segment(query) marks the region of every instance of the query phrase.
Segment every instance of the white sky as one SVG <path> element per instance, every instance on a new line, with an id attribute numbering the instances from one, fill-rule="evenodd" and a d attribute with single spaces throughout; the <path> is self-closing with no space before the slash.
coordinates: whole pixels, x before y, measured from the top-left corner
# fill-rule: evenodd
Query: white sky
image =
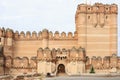
<path id="1" fill-rule="evenodd" d="M 42 30 L 42 29 L 46 28 L 53 32 L 58 31 L 63 32 L 61 31 L 70 32 L 68 31 L 74 32 L 75 30 L 75 12 L 78 4 L 83 3 L 85 3 L 86 0 L 0 0 L 0 27 L 11 28 L 15 30 L 22 31 L 37 31 L 37 32 Z M 116 3 L 118 6 L 120 11 L 120 1 L 118 0 L 87 0 L 88 5 L 89 4 L 92 4 L 96 2 L 100 2 L 106 4 Z M 119 25 L 118 36 L 119 34 L 118 41 L 119 43 L 117 44 L 120 44 L 120 25 L 120 12 L 119 10 L 118 19 L 118 27 Z M 118 47 L 119 51 L 118 52 L 120 56 L 120 45 L 118 45 Z"/>

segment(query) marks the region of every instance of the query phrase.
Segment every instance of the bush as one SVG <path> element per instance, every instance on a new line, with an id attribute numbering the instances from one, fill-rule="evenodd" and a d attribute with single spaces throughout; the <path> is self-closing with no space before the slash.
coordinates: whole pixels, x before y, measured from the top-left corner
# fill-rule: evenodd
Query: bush
<path id="1" fill-rule="evenodd" d="M 95 73 L 94 67 L 92 66 L 90 70 L 90 73 Z"/>

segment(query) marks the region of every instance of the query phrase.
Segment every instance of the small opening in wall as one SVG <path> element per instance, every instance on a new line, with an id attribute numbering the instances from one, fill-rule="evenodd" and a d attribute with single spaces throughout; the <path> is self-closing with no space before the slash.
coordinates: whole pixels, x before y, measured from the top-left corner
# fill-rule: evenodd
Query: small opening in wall
<path id="1" fill-rule="evenodd" d="M 1 43 L 1 39 L 0 37 L 0 41 Z"/>
<path id="2" fill-rule="evenodd" d="M 109 10 L 107 7 L 106 10 Z"/>
<path id="3" fill-rule="evenodd" d="M 90 8 L 87 9 L 90 10 Z"/>
<path id="4" fill-rule="evenodd" d="M 108 16 L 106 16 L 106 19 L 108 19 Z"/>
<path id="5" fill-rule="evenodd" d="M 90 16 L 88 16 L 88 19 L 90 19 Z"/>

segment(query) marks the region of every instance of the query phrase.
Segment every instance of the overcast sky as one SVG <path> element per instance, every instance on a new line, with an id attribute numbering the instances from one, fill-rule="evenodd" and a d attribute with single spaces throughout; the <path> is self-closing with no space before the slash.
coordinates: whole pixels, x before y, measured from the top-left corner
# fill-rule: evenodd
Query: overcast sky
<path id="1" fill-rule="evenodd" d="M 53 32 L 58 31 L 63 32 L 61 31 L 70 32 L 68 31 L 74 32 L 75 30 L 75 12 L 78 4 L 85 3 L 86 1 L 86 0 L 0 0 L 0 26 L 2 27 L 9 28 L 7 27 L 14 29 L 14 31 L 18 30 L 19 31 L 37 31 L 37 32 L 42 30 L 42 29 L 46 28 Z M 106 4 L 116 3 L 119 7 L 119 9 L 120 11 L 120 5 L 120 1 L 118 0 L 87 0 L 87 2 L 89 4 L 94 4 L 96 2 L 100 2 Z M 118 18 L 118 23 L 119 29 L 118 34 L 120 34 L 120 16 L 120 12 L 119 11 Z M 118 40 L 119 44 L 120 44 L 120 37 Z M 120 48 L 118 53 L 120 54 Z M 120 45 L 118 46 L 120 47 Z"/>

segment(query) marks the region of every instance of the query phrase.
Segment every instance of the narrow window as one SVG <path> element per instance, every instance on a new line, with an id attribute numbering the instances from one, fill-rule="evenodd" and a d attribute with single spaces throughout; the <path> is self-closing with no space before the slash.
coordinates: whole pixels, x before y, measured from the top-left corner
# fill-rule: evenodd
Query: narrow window
<path id="1" fill-rule="evenodd" d="M 108 8 L 105 9 L 108 10 Z"/>
<path id="2" fill-rule="evenodd" d="M 106 19 L 108 19 L 108 16 L 106 16 Z"/>
<path id="3" fill-rule="evenodd" d="M 88 19 L 90 19 L 90 16 L 88 16 Z"/>

